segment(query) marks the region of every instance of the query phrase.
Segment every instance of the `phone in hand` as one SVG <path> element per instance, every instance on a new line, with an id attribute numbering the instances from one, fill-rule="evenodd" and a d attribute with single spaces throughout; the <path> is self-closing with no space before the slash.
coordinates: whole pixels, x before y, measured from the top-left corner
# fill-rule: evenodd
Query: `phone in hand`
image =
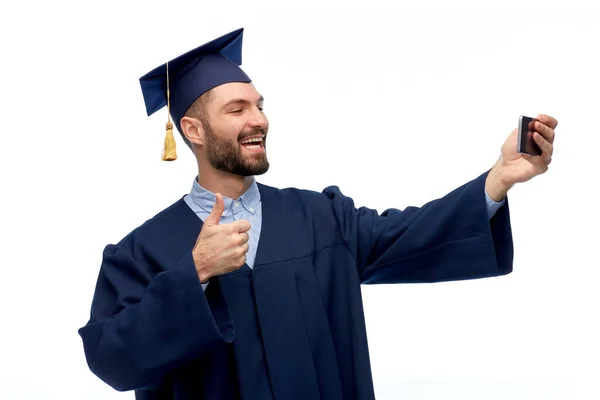
<path id="1" fill-rule="evenodd" d="M 537 155 L 541 155 L 541 150 L 533 138 L 534 124 L 537 119 L 521 115 L 519 119 L 518 129 L 518 133 L 517 152 L 522 154 Z"/>

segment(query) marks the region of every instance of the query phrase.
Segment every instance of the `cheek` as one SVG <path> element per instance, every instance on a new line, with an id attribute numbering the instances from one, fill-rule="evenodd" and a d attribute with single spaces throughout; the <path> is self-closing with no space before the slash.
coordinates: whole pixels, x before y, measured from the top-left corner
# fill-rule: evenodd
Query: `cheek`
<path id="1" fill-rule="evenodd" d="M 233 120 L 228 121 L 224 121 L 219 125 L 214 127 L 214 132 L 221 138 L 226 140 L 237 141 L 239 134 L 245 130 L 245 125 L 240 119 L 239 121 Z"/>

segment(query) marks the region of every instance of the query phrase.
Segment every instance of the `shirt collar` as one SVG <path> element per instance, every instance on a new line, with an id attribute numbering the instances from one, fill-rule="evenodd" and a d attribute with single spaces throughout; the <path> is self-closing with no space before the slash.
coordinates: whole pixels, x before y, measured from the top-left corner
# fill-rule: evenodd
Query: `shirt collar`
<path id="1" fill-rule="evenodd" d="M 232 205 L 236 200 L 240 202 L 243 207 L 251 214 L 255 214 L 260 202 L 260 194 L 255 177 L 253 178 L 252 183 L 248 189 L 242 195 L 239 199 L 233 199 L 223 196 L 224 202 L 224 211 L 223 216 L 228 216 L 233 212 Z M 190 193 L 190 197 L 193 202 L 202 209 L 210 214 L 216 199 L 216 195 L 201 186 L 196 176 Z"/>

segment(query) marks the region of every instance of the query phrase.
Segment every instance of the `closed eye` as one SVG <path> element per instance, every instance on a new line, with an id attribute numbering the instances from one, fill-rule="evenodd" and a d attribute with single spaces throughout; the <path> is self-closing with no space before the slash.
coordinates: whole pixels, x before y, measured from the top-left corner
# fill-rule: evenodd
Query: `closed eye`
<path id="1" fill-rule="evenodd" d="M 240 114 L 244 112 L 244 110 L 242 109 L 237 109 L 229 111 L 230 114 Z M 258 109 L 262 112 L 264 111 L 263 107 L 258 107 Z"/>
<path id="2" fill-rule="evenodd" d="M 238 99 L 233 99 L 224 104 L 221 108 L 222 112 L 227 112 L 233 114 L 240 114 L 244 112 L 244 110 L 247 106 L 251 106 L 251 102 L 245 99 L 237 98 Z M 255 103 L 261 112 L 263 111 L 263 105 L 264 99 L 261 95 L 257 102 Z M 231 107 L 235 107 L 236 105 L 243 108 L 239 109 L 234 109 L 230 111 L 226 110 Z"/>

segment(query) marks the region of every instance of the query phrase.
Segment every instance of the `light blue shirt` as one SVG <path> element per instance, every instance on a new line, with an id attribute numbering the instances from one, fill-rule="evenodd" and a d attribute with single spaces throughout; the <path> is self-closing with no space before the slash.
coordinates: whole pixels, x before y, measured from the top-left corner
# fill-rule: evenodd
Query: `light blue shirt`
<path id="1" fill-rule="evenodd" d="M 496 202 L 490 198 L 490 197 L 487 192 L 485 192 L 488 215 L 488 218 L 491 219 L 502 205 L 504 205 L 505 201 L 506 198 L 503 198 L 500 202 Z"/>
<path id="2" fill-rule="evenodd" d="M 248 239 L 249 249 L 246 255 L 246 262 L 249 267 L 253 269 L 262 223 L 262 212 L 260 194 L 255 178 L 252 183 L 244 194 L 237 199 L 233 199 L 223 196 L 224 202 L 224 211 L 220 220 L 221 224 L 229 223 L 240 220 L 246 220 L 250 223 L 249 240 Z M 202 187 L 195 179 L 193 185 L 191 192 L 184 197 L 184 200 L 200 219 L 204 222 L 212 210 L 216 199 L 216 195 Z"/>
<path id="3" fill-rule="evenodd" d="M 253 182 L 247 191 L 237 199 L 233 199 L 224 197 L 224 211 L 221 218 L 220 223 L 229 223 L 243 219 L 249 221 L 251 227 L 249 233 L 249 249 L 246 255 L 246 264 L 252 269 L 254 265 L 261 229 L 262 221 L 262 209 L 259 189 L 255 178 L 253 178 Z M 214 205 L 216 198 L 215 194 L 200 186 L 196 179 L 195 179 L 190 193 L 184 197 L 184 200 L 200 219 L 204 222 L 210 213 Z M 493 201 L 485 191 L 488 216 L 490 219 L 505 202 L 505 198 L 498 202 Z M 203 284 L 204 289 L 207 284 Z"/>

